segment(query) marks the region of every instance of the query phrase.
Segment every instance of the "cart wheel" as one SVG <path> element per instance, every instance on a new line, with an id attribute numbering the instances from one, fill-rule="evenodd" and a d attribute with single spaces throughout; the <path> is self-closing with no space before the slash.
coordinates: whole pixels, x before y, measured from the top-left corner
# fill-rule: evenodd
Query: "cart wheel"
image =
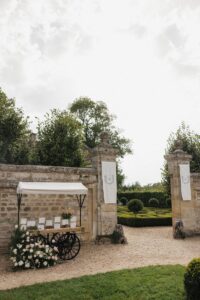
<path id="1" fill-rule="evenodd" d="M 76 257 L 78 254 L 80 250 L 80 241 L 77 235 L 72 233 L 68 233 L 68 234 L 61 235 L 58 242 L 59 255 L 61 259 L 66 260 L 70 260 Z"/>
<path id="2" fill-rule="evenodd" d="M 58 247 L 59 241 L 60 236 L 61 238 L 61 234 L 59 233 L 55 233 L 55 235 L 54 233 L 50 242 L 50 245 L 53 247 L 54 246 Z"/>

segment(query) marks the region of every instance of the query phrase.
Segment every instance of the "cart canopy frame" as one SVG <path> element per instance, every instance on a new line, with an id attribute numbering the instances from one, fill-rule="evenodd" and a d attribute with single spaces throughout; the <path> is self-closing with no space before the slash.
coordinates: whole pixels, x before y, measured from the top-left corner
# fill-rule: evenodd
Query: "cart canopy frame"
<path id="1" fill-rule="evenodd" d="M 81 182 L 19 182 L 17 188 L 17 195 L 18 217 L 18 227 L 19 225 L 19 217 L 21 205 L 22 197 L 23 194 L 59 194 L 72 195 L 76 195 L 78 202 L 80 210 L 80 227 L 81 225 L 81 212 L 85 198 L 87 194 L 88 190 L 88 188 L 84 186 Z"/>

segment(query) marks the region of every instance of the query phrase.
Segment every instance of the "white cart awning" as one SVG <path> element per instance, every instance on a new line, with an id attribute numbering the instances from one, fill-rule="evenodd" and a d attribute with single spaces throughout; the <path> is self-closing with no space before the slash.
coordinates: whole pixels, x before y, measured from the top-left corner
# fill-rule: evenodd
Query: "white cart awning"
<path id="1" fill-rule="evenodd" d="M 17 194 L 58 194 L 79 195 L 86 195 L 88 190 L 82 183 L 78 182 L 27 182 L 19 182 L 17 189 Z"/>

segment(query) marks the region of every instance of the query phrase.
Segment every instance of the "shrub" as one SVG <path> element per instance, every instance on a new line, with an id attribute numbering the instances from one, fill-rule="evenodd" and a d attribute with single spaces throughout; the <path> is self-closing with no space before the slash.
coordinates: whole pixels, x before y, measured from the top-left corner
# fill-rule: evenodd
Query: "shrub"
<path id="1" fill-rule="evenodd" d="M 120 203 L 121 201 L 122 205 L 125 205 L 123 206 L 127 205 L 128 201 L 129 200 L 125 197 L 121 197 L 123 198 L 120 198 Z"/>
<path id="2" fill-rule="evenodd" d="M 167 206 L 167 201 L 164 197 L 163 199 L 160 199 L 159 202 L 159 207 L 162 208 L 166 208 Z"/>
<path id="3" fill-rule="evenodd" d="M 172 224 L 172 218 L 139 218 L 141 217 L 134 218 L 118 217 L 118 222 L 119 224 L 131 227 L 140 227 L 157 226 L 171 226 Z"/>
<path id="4" fill-rule="evenodd" d="M 158 199 L 154 198 L 151 198 L 149 201 L 149 206 L 151 207 L 155 207 L 155 208 L 159 206 L 159 202 Z"/>
<path id="5" fill-rule="evenodd" d="M 137 213 L 142 210 L 144 206 L 143 205 L 142 201 L 138 199 L 133 199 L 128 202 L 128 207 L 129 211 L 133 212 L 135 215 L 135 217 Z"/>
<path id="6" fill-rule="evenodd" d="M 11 239 L 11 260 L 13 264 L 13 269 L 18 269 L 43 268 L 51 266 L 55 264 L 58 258 L 58 249 L 55 247 L 52 248 L 48 245 L 42 240 L 37 240 L 27 231 L 23 231 L 17 228 L 14 232 Z"/>
<path id="7" fill-rule="evenodd" d="M 171 208 L 171 198 L 167 198 L 166 201 L 167 203 L 167 207 Z"/>
<path id="8" fill-rule="evenodd" d="M 200 258 L 196 258 L 198 259 L 193 259 L 189 264 L 186 270 L 186 272 L 184 276 L 184 284 L 186 292 L 187 298 L 189 300 L 199 300 L 200 298 Z"/>
<path id="9" fill-rule="evenodd" d="M 118 194 L 118 198 L 121 199 L 122 197 L 126 197 L 128 200 L 129 202 L 132 199 L 140 199 L 143 203 L 145 207 L 148 207 L 149 205 L 149 199 L 154 198 L 158 199 L 159 201 L 159 207 L 161 207 L 160 204 L 162 205 L 162 200 L 167 198 L 167 195 L 163 192 L 119 192 Z"/>

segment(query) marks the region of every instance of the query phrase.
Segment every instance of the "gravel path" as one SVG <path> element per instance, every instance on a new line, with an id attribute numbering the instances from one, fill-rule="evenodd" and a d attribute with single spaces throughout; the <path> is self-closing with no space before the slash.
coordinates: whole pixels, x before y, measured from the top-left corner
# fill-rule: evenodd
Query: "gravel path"
<path id="1" fill-rule="evenodd" d="M 174 240 L 172 237 L 172 227 L 160 227 L 134 228 L 124 227 L 125 233 L 128 240 L 128 245 L 94 245 L 88 244 L 82 246 L 79 254 L 74 260 L 65 262 L 49 269 L 31 270 L 16 272 L 12 272 L 8 266 L 8 260 L 4 257 L 0 257 L 0 290 L 6 289 L 43 282 L 66 279 L 79 276 L 93 274 L 127 268 L 133 268 L 150 265 L 179 264 L 186 265 L 192 258 L 200 256 L 200 237 L 188 238 L 184 240 Z"/>

